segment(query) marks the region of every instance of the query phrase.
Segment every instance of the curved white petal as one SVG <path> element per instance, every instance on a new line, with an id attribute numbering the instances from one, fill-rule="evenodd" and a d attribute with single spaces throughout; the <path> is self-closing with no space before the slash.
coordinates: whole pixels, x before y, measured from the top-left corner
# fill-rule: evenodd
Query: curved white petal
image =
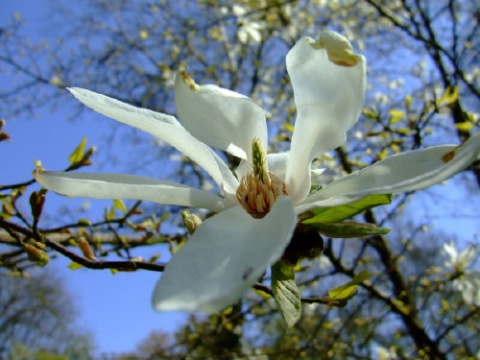
<path id="1" fill-rule="evenodd" d="M 178 122 L 174 117 L 129 105 L 112 98 L 85 89 L 75 88 L 69 88 L 70 92 L 85 105 L 102 114 L 123 123 L 137 128 L 163 140 L 190 158 L 198 164 L 228 193 L 235 193 L 238 183 L 226 164 L 206 145 L 194 137 L 183 127 Z"/>
<path id="2" fill-rule="evenodd" d="M 246 290 L 258 280 L 269 264 L 279 259 L 290 239 L 296 224 L 296 220 L 291 199 L 287 197 L 279 197 L 269 214 L 264 219 L 254 219 L 239 206 L 228 209 L 205 221 L 181 249 L 173 257 L 157 284 L 152 297 L 153 307 L 157 310 L 176 310 L 199 311 L 210 313 L 217 312 L 236 302 Z"/>
<path id="3" fill-rule="evenodd" d="M 289 152 L 284 152 L 280 153 L 267 154 L 268 170 L 273 173 L 281 180 L 285 183 L 287 165 L 289 156 Z"/>
<path id="4" fill-rule="evenodd" d="M 103 173 L 81 173 L 59 172 L 48 172 L 37 169 L 34 173 L 36 180 L 44 187 L 60 194 L 75 197 L 84 197 L 104 199 L 131 199 L 144 200 L 164 204 L 176 205 L 200 208 L 205 208 L 217 212 L 222 211 L 225 207 L 225 200 L 215 195 L 180 184 L 168 181 L 162 181 L 145 177 L 121 174 Z"/>
<path id="5" fill-rule="evenodd" d="M 352 196 L 334 195 L 336 196 L 325 198 L 319 198 L 315 200 L 314 198 L 310 196 L 303 202 L 295 207 L 296 214 L 301 214 L 309 210 L 317 208 L 326 208 L 338 206 L 352 203 L 361 200 L 366 196 Z"/>
<path id="6" fill-rule="evenodd" d="M 480 132 L 459 146 L 451 145 L 436 146 L 395 155 L 387 158 L 363 169 L 335 181 L 310 196 L 305 201 L 303 205 L 314 204 L 322 207 L 326 203 L 337 205 L 354 201 L 371 194 L 385 194 L 423 189 L 432 185 L 436 184 L 449 178 L 465 168 L 476 160 L 480 153 Z"/>
<path id="7" fill-rule="evenodd" d="M 237 168 L 235 169 L 235 173 L 237 177 L 237 179 L 242 179 L 243 177 L 244 176 L 252 172 L 253 168 L 252 169 L 252 164 L 250 161 L 242 159 L 239 164 Z"/>
<path id="8" fill-rule="evenodd" d="M 263 148 L 267 149 L 267 130 L 265 112 L 249 98 L 235 92 L 213 85 L 198 86 L 187 72 L 183 70 L 177 74 L 175 85 L 175 98 L 177 113 L 184 127 L 201 141 L 209 145 L 228 152 L 233 155 L 243 159 L 248 159 L 251 151 L 253 138 L 258 138 Z"/>
<path id="9" fill-rule="evenodd" d="M 366 68 L 364 56 L 354 54 L 351 44 L 342 36 L 333 32 L 323 32 L 317 41 L 307 37 L 301 39 L 290 51 L 287 56 L 287 68 L 292 83 L 297 111 L 297 115 L 287 170 L 287 185 L 291 194 L 297 202 L 303 200 L 310 190 L 310 166 L 313 159 L 323 153 L 339 146 L 345 141 L 345 133 L 356 121 L 362 109 L 366 84 Z"/>

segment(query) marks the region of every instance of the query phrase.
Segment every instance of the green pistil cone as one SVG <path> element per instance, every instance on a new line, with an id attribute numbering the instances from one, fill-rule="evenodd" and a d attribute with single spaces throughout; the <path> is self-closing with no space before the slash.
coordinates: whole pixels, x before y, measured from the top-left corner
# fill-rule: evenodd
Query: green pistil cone
<path id="1" fill-rule="evenodd" d="M 268 176 L 267 171 L 266 155 L 261 146 L 259 139 L 255 138 L 252 143 L 253 173 L 258 179 L 263 182 Z"/>

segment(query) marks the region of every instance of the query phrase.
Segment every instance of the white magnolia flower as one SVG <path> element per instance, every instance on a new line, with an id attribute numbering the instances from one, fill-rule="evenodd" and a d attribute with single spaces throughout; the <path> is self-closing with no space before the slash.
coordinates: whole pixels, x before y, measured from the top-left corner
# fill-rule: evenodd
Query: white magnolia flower
<path id="1" fill-rule="evenodd" d="M 469 247 L 463 250 L 459 253 L 454 242 L 450 242 L 443 245 L 443 249 L 444 255 L 447 257 L 447 261 L 445 263 L 445 267 L 449 268 L 456 272 L 464 272 L 468 268 L 478 255 L 473 247 Z"/>
<path id="2" fill-rule="evenodd" d="M 237 34 L 238 39 L 241 43 L 246 44 L 251 41 L 255 43 L 259 43 L 262 38 L 262 32 L 265 27 L 265 23 L 257 19 L 252 19 L 247 16 L 247 9 L 239 4 L 234 4 L 232 10 L 233 14 L 237 17 L 239 26 Z"/>
<path id="3" fill-rule="evenodd" d="M 466 304 L 475 306 L 480 307 L 480 271 L 470 271 L 465 273 L 459 278 L 454 280 L 453 285 L 456 290 L 461 293 L 462 297 Z"/>
<path id="4" fill-rule="evenodd" d="M 222 195 L 216 195 L 173 182 L 129 175 L 111 174 L 48 172 L 36 170 L 36 179 L 47 188 L 67 196 L 121 199 L 140 199 L 161 203 L 208 209 L 218 214 L 204 221 L 187 242 L 173 257 L 159 281 L 153 295 L 153 306 L 158 310 L 195 310 L 215 312 L 233 303 L 258 280 L 269 264 L 278 260 L 289 242 L 297 223 L 298 215 L 312 208 L 335 206 L 353 202 L 372 194 L 383 194 L 420 189 L 442 181 L 463 169 L 478 157 L 480 146 L 480 136 L 473 137 L 461 146 L 447 145 L 428 148 L 393 156 L 333 182 L 311 195 L 311 162 L 318 156 L 341 145 L 346 140 L 346 132 L 356 121 L 361 111 L 364 98 L 366 65 L 363 57 L 354 53 L 349 41 L 335 32 L 322 32 L 317 42 L 307 37 L 301 39 L 288 54 L 286 61 L 294 92 L 297 114 L 290 152 L 265 156 L 264 151 L 267 147 L 267 129 L 264 111 L 250 99 L 235 92 L 212 85 L 198 86 L 184 70 L 179 73 L 175 83 L 176 107 L 181 123 L 172 116 L 134 107 L 97 93 L 77 88 L 69 89 L 81 102 L 102 114 L 147 132 L 171 145 L 204 168 L 222 190 Z M 234 175 L 211 147 L 225 151 L 241 159 L 241 164 Z"/>
<path id="5" fill-rule="evenodd" d="M 456 291 L 460 292 L 465 302 L 470 305 L 480 306 L 480 271 L 475 271 L 469 269 L 473 262 L 478 256 L 477 252 L 474 247 L 469 247 L 463 250 L 459 253 L 454 243 L 452 242 L 444 244 L 443 249 L 444 254 L 446 255 L 448 259 L 445 263 L 445 266 L 454 272 L 460 274 L 453 282 L 453 286 Z"/>
<path id="6" fill-rule="evenodd" d="M 388 348 L 388 349 L 382 346 L 378 346 L 376 350 L 377 354 L 377 359 L 380 360 L 394 360 L 398 359 L 398 355 L 397 355 L 395 347 Z"/>

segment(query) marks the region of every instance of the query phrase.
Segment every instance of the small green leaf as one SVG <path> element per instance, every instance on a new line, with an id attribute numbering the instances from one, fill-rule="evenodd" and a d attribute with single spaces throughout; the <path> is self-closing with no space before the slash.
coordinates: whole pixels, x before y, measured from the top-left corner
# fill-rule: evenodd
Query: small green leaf
<path id="1" fill-rule="evenodd" d="M 77 223 L 79 225 L 91 226 L 92 224 L 90 220 L 85 218 L 80 218 Z"/>
<path id="2" fill-rule="evenodd" d="M 125 213 L 127 211 L 127 207 L 125 205 L 122 200 L 116 199 L 114 200 L 113 201 L 114 207 L 120 210 Z"/>
<path id="3" fill-rule="evenodd" d="M 319 208 L 311 211 L 314 215 L 314 216 L 303 221 L 304 224 L 315 224 L 320 223 L 324 224 L 333 223 L 337 223 L 350 218 L 366 210 L 377 206 L 389 204 L 391 203 L 391 195 L 372 195 L 353 203 L 330 208 Z"/>
<path id="4" fill-rule="evenodd" d="M 75 262 L 71 262 L 68 266 L 69 269 L 72 270 L 77 270 L 82 268 L 84 267 L 80 264 Z"/>
<path id="5" fill-rule="evenodd" d="M 409 93 L 405 98 L 405 106 L 408 111 L 411 108 L 412 104 L 412 97 Z"/>
<path id="6" fill-rule="evenodd" d="M 289 123 L 285 123 L 284 126 L 285 130 L 292 133 L 294 132 L 294 127 L 293 125 Z"/>
<path id="7" fill-rule="evenodd" d="M 384 235 L 388 233 L 391 229 L 384 228 L 380 228 L 372 224 L 367 223 L 349 222 L 342 222 L 333 224 L 319 223 L 310 226 L 323 235 L 334 238 L 356 238 L 375 235 Z"/>
<path id="8" fill-rule="evenodd" d="M 397 122 L 403 118 L 405 114 L 402 110 L 395 109 L 391 109 L 389 112 L 390 118 L 390 123 L 393 124 Z"/>
<path id="9" fill-rule="evenodd" d="M 402 127 L 395 130 L 395 132 L 399 134 L 404 136 L 408 136 L 412 131 L 413 130 L 409 127 Z"/>
<path id="10" fill-rule="evenodd" d="M 378 120 L 378 111 L 377 113 L 376 109 L 366 108 L 365 107 L 362 111 L 363 114 L 369 118 L 373 120 Z"/>
<path id="11" fill-rule="evenodd" d="M 164 221 L 167 220 L 170 215 L 170 213 L 168 212 L 165 213 L 164 212 L 160 218 L 160 221 Z"/>
<path id="12" fill-rule="evenodd" d="M 470 131 L 474 126 L 475 125 L 471 122 L 462 122 L 460 123 L 456 123 L 455 126 L 458 129 L 462 131 Z"/>
<path id="13" fill-rule="evenodd" d="M 271 294 L 270 294 L 267 292 L 261 289 L 259 289 L 253 288 L 253 291 L 258 295 L 265 299 L 267 299 L 271 298 Z"/>
<path id="14" fill-rule="evenodd" d="M 366 271 L 363 271 L 357 275 L 349 282 L 344 285 L 337 287 L 333 289 L 328 292 L 330 300 L 335 301 L 347 301 L 354 297 L 358 290 L 358 285 L 367 280 L 371 277 L 371 274 Z"/>
<path id="15" fill-rule="evenodd" d="M 288 328 L 292 327 L 297 323 L 300 318 L 301 312 L 301 299 L 300 292 L 297 285 L 296 286 L 295 277 L 294 266 L 288 264 L 282 261 L 279 261 L 272 266 L 272 288 L 273 294 L 281 313 Z"/>
<path id="16" fill-rule="evenodd" d="M 87 141 L 87 137 L 83 137 L 80 143 L 70 155 L 69 157 L 69 161 L 72 165 L 77 163 L 81 161 L 84 155 L 86 145 Z"/>
<path id="17" fill-rule="evenodd" d="M 459 86 L 457 85 L 452 89 L 451 87 L 447 87 L 443 95 L 438 99 L 437 104 L 442 104 L 449 105 L 453 103 L 458 100 L 459 94 Z"/>
<path id="18" fill-rule="evenodd" d="M 114 219 L 115 217 L 115 212 L 116 208 L 114 204 L 112 207 L 111 207 L 107 210 L 106 211 L 104 216 L 105 220 L 110 221 Z"/>

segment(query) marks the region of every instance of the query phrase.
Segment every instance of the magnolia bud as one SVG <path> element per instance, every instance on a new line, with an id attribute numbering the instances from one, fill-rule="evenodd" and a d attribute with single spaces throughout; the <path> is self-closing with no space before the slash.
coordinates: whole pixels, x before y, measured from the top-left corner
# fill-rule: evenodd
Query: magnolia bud
<path id="1" fill-rule="evenodd" d="M 85 257 L 90 260 L 94 261 L 97 259 L 96 258 L 93 251 L 88 242 L 84 237 L 80 237 L 77 241 L 79 247 Z"/>
<path id="2" fill-rule="evenodd" d="M 35 220 L 38 221 L 42 212 L 45 200 L 45 192 L 40 190 L 41 191 L 38 191 L 32 192 L 29 199 L 31 210 L 32 215 Z"/>
<path id="3" fill-rule="evenodd" d="M 34 246 L 29 244 L 23 244 L 23 247 L 27 253 L 28 257 L 30 260 L 35 262 L 40 266 L 44 266 L 48 264 L 49 260 L 49 258 L 47 254 L 42 250 L 41 250 Z"/>
<path id="4" fill-rule="evenodd" d="M 197 228 L 201 225 L 202 221 L 200 217 L 195 214 L 192 214 L 184 210 L 181 214 L 184 224 L 187 230 L 190 234 L 193 234 Z"/>

